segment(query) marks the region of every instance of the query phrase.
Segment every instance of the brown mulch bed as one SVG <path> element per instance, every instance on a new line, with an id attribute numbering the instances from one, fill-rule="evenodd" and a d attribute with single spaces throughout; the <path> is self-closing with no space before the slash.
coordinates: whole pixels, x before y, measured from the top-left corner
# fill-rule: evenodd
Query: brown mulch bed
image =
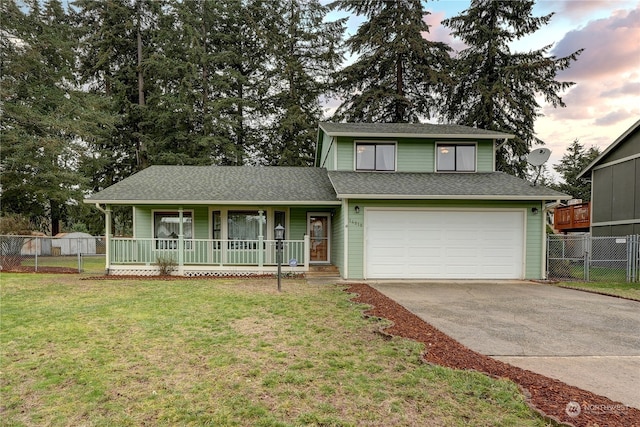
<path id="1" fill-rule="evenodd" d="M 623 427 L 640 426 L 640 411 L 609 399 L 533 372 L 507 364 L 476 352 L 464 346 L 427 323 L 397 303 L 366 284 L 349 284 L 346 292 L 357 294 L 352 300 L 373 306 L 364 313 L 368 316 L 384 318 L 392 321 L 393 325 L 381 331 L 386 334 L 408 338 L 424 343 L 426 347 L 424 358 L 426 362 L 456 369 L 476 370 L 498 378 L 508 378 L 521 387 L 530 405 L 545 416 L 555 421 L 578 427 L 589 427 L 618 426 Z M 568 415 L 569 409 L 574 409 L 573 416 Z M 569 402 L 576 402 L 580 408 L 574 403 L 568 407 Z"/>

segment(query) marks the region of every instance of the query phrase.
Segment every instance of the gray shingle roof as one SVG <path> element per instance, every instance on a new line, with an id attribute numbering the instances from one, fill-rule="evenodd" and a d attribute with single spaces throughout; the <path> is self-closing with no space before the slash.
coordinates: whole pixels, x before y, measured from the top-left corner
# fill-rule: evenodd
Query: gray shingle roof
<path id="1" fill-rule="evenodd" d="M 329 177 L 339 198 L 407 199 L 471 199 L 494 200 L 564 200 L 571 197 L 567 195 L 541 186 L 533 186 L 527 181 L 501 172 L 481 173 L 397 173 L 329 171 Z"/>
<path id="2" fill-rule="evenodd" d="M 486 173 L 395 173 L 328 171 L 322 168 L 298 167 L 172 166 L 152 166 L 85 199 L 86 203 L 129 204 L 165 204 L 169 203 L 216 204 L 338 204 L 340 198 L 407 199 L 472 199 L 495 200 L 546 200 L 569 199 L 568 195 L 543 187 L 530 185 L 527 181 L 500 172 Z"/>
<path id="3" fill-rule="evenodd" d="M 320 129 L 330 136 L 380 137 L 428 137 L 432 138 L 459 137 L 465 137 L 469 138 L 478 137 L 483 137 L 493 139 L 513 138 L 514 136 L 510 134 L 499 132 L 458 125 L 448 124 L 410 123 L 333 123 L 325 122 L 319 124 Z"/>
<path id="4" fill-rule="evenodd" d="M 327 171 L 321 168 L 301 167 L 189 166 L 152 166 L 85 199 L 87 203 L 133 204 L 138 203 L 152 204 L 158 202 L 191 202 L 195 204 L 220 203 L 235 203 L 280 202 L 291 204 L 306 202 L 329 203 L 337 203 L 335 192 L 327 176 Z"/>

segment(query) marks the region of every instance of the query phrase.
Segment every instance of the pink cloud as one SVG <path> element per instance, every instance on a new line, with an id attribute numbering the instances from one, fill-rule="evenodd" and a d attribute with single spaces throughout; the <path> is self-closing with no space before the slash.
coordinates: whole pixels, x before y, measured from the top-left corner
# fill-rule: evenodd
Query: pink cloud
<path id="1" fill-rule="evenodd" d="M 636 117 L 638 112 L 631 111 L 626 109 L 618 109 L 595 119 L 594 124 L 598 126 L 606 126 L 618 123 L 629 118 Z"/>
<path id="2" fill-rule="evenodd" d="M 617 11 L 610 17 L 589 22 L 585 27 L 569 32 L 554 48 L 552 53 L 560 58 L 582 48 L 586 49 L 568 69 L 559 74 L 560 80 L 575 80 L 606 77 L 625 72 L 631 72 L 640 68 L 640 6 L 630 11 Z"/>
<path id="3" fill-rule="evenodd" d="M 423 33 L 423 37 L 431 41 L 442 42 L 450 46 L 454 52 L 458 52 L 468 47 L 458 39 L 453 37 L 450 32 L 450 29 L 440 23 L 446 18 L 446 12 L 432 12 L 425 16 L 424 20 L 429 26 L 429 33 Z"/>
<path id="4" fill-rule="evenodd" d="M 587 1 L 565 0 L 558 0 L 551 2 L 538 2 L 537 4 L 544 13 L 555 12 L 557 16 L 572 20 L 582 18 L 590 13 L 603 9 L 610 9 L 611 5 L 611 0 L 591 0 Z"/>
<path id="5" fill-rule="evenodd" d="M 590 106 L 597 104 L 600 91 L 598 87 L 587 84 L 578 84 L 561 97 L 567 106 L 564 108 L 555 108 L 550 105 L 546 105 L 541 112 L 546 116 L 556 119 L 565 119 L 576 120 L 583 119 L 591 115 L 592 107 Z"/>
<path id="6" fill-rule="evenodd" d="M 640 82 L 630 81 L 625 82 L 621 82 L 624 83 L 620 86 L 615 87 L 601 93 L 601 96 L 606 97 L 618 96 L 635 95 L 640 97 Z"/>

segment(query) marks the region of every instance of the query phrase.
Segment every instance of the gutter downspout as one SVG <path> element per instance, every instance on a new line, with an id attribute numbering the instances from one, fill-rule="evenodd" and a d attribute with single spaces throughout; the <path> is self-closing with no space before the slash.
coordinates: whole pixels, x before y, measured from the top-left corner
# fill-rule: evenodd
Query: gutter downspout
<path id="1" fill-rule="evenodd" d="M 111 215 L 112 211 L 109 205 L 105 205 L 105 210 L 97 202 L 95 205 L 98 210 L 105 214 L 105 239 L 106 237 L 105 246 L 105 274 L 109 276 L 110 270 L 111 244 L 112 231 L 111 228 Z"/>

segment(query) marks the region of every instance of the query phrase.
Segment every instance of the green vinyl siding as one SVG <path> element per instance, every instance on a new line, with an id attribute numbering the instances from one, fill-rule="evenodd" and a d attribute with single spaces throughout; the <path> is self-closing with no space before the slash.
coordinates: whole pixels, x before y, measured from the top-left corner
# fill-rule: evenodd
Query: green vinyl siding
<path id="1" fill-rule="evenodd" d="M 532 202 L 526 206 L 526 210 L 527 214 L 526 218 L 525 264 L 525 279 L 544 279 L 543 262 L 547 255 L 543 253 L 545 244 L 543 241 L 546 237 L 546 232 L 542 234 L 546 226 L 545 220 L 544 207 L 541 202 Z M 536 215 L 532 211 L 533 206 L 538 209 Z"/>
<path id="2" fill-rule="evenodd" d="M 351 171 L 355 169 L 354 162 L 354 139 L 349 137 L 337 137 L 337 161 L 336 170 L 351 170 Z"/>
<path id="3" fill-rule="evenodd" d="M 394 201 L 374 200 L 350 200 L 347 210 L 348 216 L 348 279 L 364 279 L 364 215 L 365 207 L 383 207 L 395 208 L 400 207 L 427 208 L 500 209 L 526 209 L 526 227 L 524 255 L 525 259 L 524 274 L 526 279 L 542 279 L 543 247 L 543 221 L 542 206 L 540 202 L 481 201 L 421 201 L 399 200 Z M 534 214 L 530 211 L 532 207 L 538 208 L 538 214 Z M 355 206 L 360 206 L 360 213 L 355 213 Z"/>
<path id="4" fill-rule="evenodd" d="M 477 172 L 494 172 L 494 162 L 493 155 L 494 157 L 493 141 L 478 141 L 477 148 Z"/>
<path id="5" fill-rule="evenodd" d="M 291 208 L 290 211 L 289 226 L 289 230 L 288 235 L 290 240 L 302 240 L 307 233 L 307 212 L 310 210 L 307 208 Z"/>
<path id="6" fill-rule="evenodd" d="M 342 275 L 344 274 L 344 228 L 343 211 L 339 207 L 335 209 L 335 213 L 331 219 L 332 230 L 331 233 L 331 263 L 337 267 Z"/>
<path id="7" fill-rule="evenodd" d="M 396 144 L 397 172 L 435 172 L 435 157 L 436 143 L 448 143 L 446 139 L 433 140 L 412 138 L 369 138 L 337 137 L 337 161 L 336 170 L 355 170 L 354 160 L 355 141 L 395 142 Z M 492 172 L 494 168 L 494 145 L 493 140 L 470 140 L 454 139 L 451 143 L 477 143 L 476 162 L 477 172 Z M 334 170 L 328 166 L 327 170 Z"/>
<path id="8" fill-rule="evenodd" d="M 429 143 L 419 139 L 399 139 L 397 145 L 397 171 L 404 172 L 434 172 L 434 156 L 435 152 L 433 142 Z"/>

